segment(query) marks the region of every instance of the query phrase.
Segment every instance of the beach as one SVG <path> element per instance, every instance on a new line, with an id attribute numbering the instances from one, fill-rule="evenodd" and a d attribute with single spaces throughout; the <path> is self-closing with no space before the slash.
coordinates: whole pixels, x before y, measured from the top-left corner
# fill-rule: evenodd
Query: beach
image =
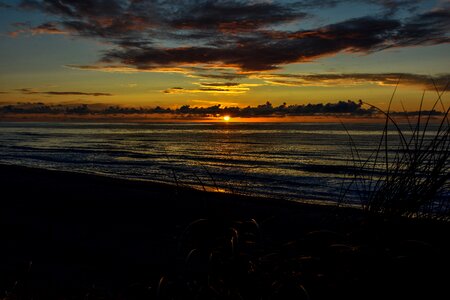
<path id="1" fill-rule="evenodd" d="M 304 204 L 267 198 L 248 197 L 223 193 L 205 192 L 192 189 L 142 181 L 125 180 L 93 175 L 6 165 L 0 165 L 0 177 L 2 196 L 0 213 L 2 242 L 1 253 L 0 290 L 23 296 L 38 295 L 46 299 L 66 299 L 88 293 L 102 295 L 91 299 L 141 299 L 144 295 L 163 298 L 171 293 L 170 285 L 161 293 L 161 279 L 183 281 L 187 261 L 193 259 L 188 247 L 207 248 L 218 252 L 217 238 L 227 238 L 229 227 L 241 232 L 240 240 L 254 232 L 259 235 L 256 248 L 240 248 L 242 253 L 259 260 L 272 252 L 278 253 L 272 263 L 279 264 L 286 258 L 281 253 L 295 257 L 316 256 L 324 262 L 324 249 L 337 251 L 331 255 L 327 251 L 326 258 L 334 268 L 332 277 L 343 281 L 336 287 L 336 283 L 305 278 L 305 287 L 314 299 L 325 299 L 328 294 L 342 293 L 356 299 L 370 287 L 377 290 L 366 299 L 386 292 L 394 286 L 391 295 L 427 292 L 437 293 L 446 292 L 443 283 L 447 279 L 449 242 L 446 236 L 450 232 L 448 224 L 411 220 L 398 221 L 394 224 L 369 222 L 362 212 L 356 209 Z M 329 276 L 322 265 L 319 272 L 323 276 Z M 322 285 L 330 287 L 328 291 L 319 289 Z M 344 268 L 336 266 L 345 262 L 349 264 Z M 422 286 L 413 286 L 417 280 Z M 247 230 L 241 226 L 254 226 Z"/>
<path id="2" fill-rule="evenodd" d="M 392 1 L 203 0 L 199 1 L 135 0 L 13 0 L 0 2 L 0 295 L 1 300 L 311 300 L 450 299 L 450 72 L 450 0 Z"/>

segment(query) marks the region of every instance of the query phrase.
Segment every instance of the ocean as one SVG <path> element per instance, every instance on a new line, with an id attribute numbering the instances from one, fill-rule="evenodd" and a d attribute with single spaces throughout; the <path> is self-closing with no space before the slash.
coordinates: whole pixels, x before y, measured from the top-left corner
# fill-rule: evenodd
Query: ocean
<path id="1" fill-rule="evenodd" d="M 145 123 L 6 123 L 0 123 L 0 163 L 104 175 L 129 179 L 146 180 L 221 192 L 270 197 L 296 201 L 312 201 L 333 202 L 338 200 L 344 187 L 350 183 L 354 171 L 350 133 L 361 157 L 366 158 L 376 149 L 384 124 L 362 124 L 352 123 L 344 125 L 337 123 Z M 358 203 L 358 191 L 350 189 L 345 197 L 349 202 Z M 392 129 L 389 134 L 391 140 L 396 140 L 397 133 Z"/>

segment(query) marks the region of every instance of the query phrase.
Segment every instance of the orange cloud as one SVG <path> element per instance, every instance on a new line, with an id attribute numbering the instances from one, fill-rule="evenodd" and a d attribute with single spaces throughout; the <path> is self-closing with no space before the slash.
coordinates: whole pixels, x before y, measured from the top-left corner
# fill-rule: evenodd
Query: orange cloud
<path id="1" fill-rule="evenodd" d="M 372 84 L 384 86 L 394 86 L 398 83 L 403 86 L 410 86 L 425 89 L 443 89 L 450 81 L 450 74 L 443 74 L 432 76 L 420 74 L 408 73 L 348 73 L 326 74 L 279 74 L 261 73 L 259 74 L 252 74 L 248 77 L 255 79 L 260 79 L 270 85 L 289 86 L 304 86 L 325 87 L 346 86 L 353 86 L 367 84 Z"/>
<path id="2" fill-rule="evenodd" d="M 47 22 L 38 26 L 32 27 L 25 23 L 16 23 L 14 24 L 15 26 L 21 28 L 17 30 L 12 32 L 9 32 L 9 36 L 12 37 L 16 37 L 21 34 L 25 34 L 29 33 L 33 35 L 46 35 L 44 34 L 53 35 L 62 35 L 70 33 L 68 32 L 63 30 L 58 27 L 56 23 L 51 22 Z"/>
<path id="3" fill-rule="evenodd" d="M 249 91 L 251 87 L 256 87 L 262 84 L 252 84 L 232 82 L 225 82 L 221 83 L 213 82 L 198 82 L 193 83 L 201 87 L 197 89 L 187 89 L 180 87 L 176 87 L 167 89 L 162 92 L 169 94 L 190 94 L 201 93 L 222 94 L 241 94 L 245 93 Z"/>

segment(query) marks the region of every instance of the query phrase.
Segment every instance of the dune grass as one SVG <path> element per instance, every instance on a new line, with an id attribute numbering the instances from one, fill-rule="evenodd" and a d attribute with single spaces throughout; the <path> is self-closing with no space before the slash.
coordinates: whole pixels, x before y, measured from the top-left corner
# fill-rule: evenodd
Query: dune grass
<path id="1" fill-rule="evenodd" d="M 420 297 L 432 299 L 442 291 L 444 278 L 435 271 L 444 265 L 448 265 L 448 257 L 435 246 L 420 238 L 424 238 L 420 234 L 417 240 L 407 239 L 410 233 L 418 233 L 411 227 L 403 227 L 401 222 L 394 228 L 387 226 L 376 226 L 372 223 L 349 223 L 340 230 L 325 229 L 324 224 L 318 224 L 317 229 L 300 234 L 295 239 L 279 244 L 266 236 L 268 225 L 263 222 L 259 223 L 253 219 L 237 221 L 228 220 L 200 219 L 191 223 L 180 236 L 178 267 L 173 273 L 166 273 L 155 284 L 154 288 L 156 299 L 241 299 L 256 300 L 319 299 L 396 299 Z"/>
<path id="2" fill-rule="evenodd" d="M 450 108 L 446 108 L 442 100 L 442 96 L 445 92 L 449 84 L 441 91 L 436 88 L 437 98 L 434 102 L 431 110 L 427 113 L 423 112 L 425 91 L 422 97 L 417 117 L 414 124 L 405 108 L 404 115 L 406 119 L 403 123 L 394 117 L 390 110 L 395 93 L 393 93 L 386 111 L 368 103 L 363 103 L 379 111 L 385 118 L 384 126 L 380 136 L 377 149 L 365 159 L 362 158 L 361 151 L 346 128 L 349 137 L 354 171 L 353 178 L 342 194 L 340 202 L 345 201 L 345 194 L 352 189 L 358 192 L 362 208 L 369 213 L 392 217 L 404 216 L 409 217 L 432 218 L 449 220 L 450 214 L 450 192 L 449 188 L 450 170 L 450 131 L 449 112 Z M 442 112 L 437 118 L 433 113 L 439 105 Z M 393 131 L 395 138 L 391 137 Z"/>

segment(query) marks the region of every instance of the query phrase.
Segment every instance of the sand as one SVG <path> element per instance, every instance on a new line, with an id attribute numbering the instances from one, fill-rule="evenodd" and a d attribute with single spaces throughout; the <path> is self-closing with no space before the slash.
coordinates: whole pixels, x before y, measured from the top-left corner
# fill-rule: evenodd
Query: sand
<path id="1" fill-rule="evenodd" d="M 312 205 L 261 198 L 207 192 L 148 182 L 123 180 L 99 176 L 4 165 L 0 165 L 1 200 L 0 205 L 0 293 L 10 290 L 11 299 L 18 295 L 43 299 L 82 299 L 87 293 L 91 293 L 91 299 L 142 299 L 158 295 L 164 298 L 158 283 L 162 277 L 175 285 L 192 280 L 192 273 L 186 280 L 186 264 L 190 247 L 220 252 L 220 240 L 230 238 L 230 228 L 254 227 L 241 232 L 257 232 L 258 245 L 250 250 L 241 245 L 241 254 L 259 261 L 272 251 L 280 253 L 288 248 L 292 257 L 316 256 L 324 262 L 321 245 L 311 248 L 312 240 L 326 241 L 326 250 L 343 243 L 347 255 L 353 255 L 348 267 L 337 265 L 343 258 L 339 257 L 332 261 L 334 282 L 325 282 L 307 277 L 302 277 L 311 299 L 326 299 L 327 295 L 345 295 L 350 299 L 359 297 L 368 289 L 378 287 L 379 291 L 368 294 L 367 299 L 376 298 L 391 288 L 392 273 L 374 283 L 374 278 L 382 277 L 384 267 L 398 269 L 397 263 L 407 264 L 405 268 L 401 267 L 398 276 L 412 275 L 402 279 L 393 295 L 403 295 L 415 286 L 415 277 L 423 286 L 410 295 L 425 293 L 435 294 L 447 291 L 439 284 L 449 278 L 437 274 L 448 269 L 448 225 L 410 221 L 373 225 L 362 212 L 356 209 L 338 209 L 333 206 Z M 347 281 L 340 282 L 337 278 L 346 278 L 347 268 L 354 269 L 350 274 L 356 274 Z M 406 261 L 383 260 L 388 257 L 406 256 Z M 163 291 L 168 298 L 172 292 L 167 283 Z M 313 272 L 328 274 L 321 266 Z M 414 240 L 405 250 L 399 246 Z M 270 260 L 272 264 L 281 264 L 283 260 Z M 248 295 L 257 295 L 249 288 Z M 368 264 L 359 270 L 361 262 Z M 381 266 L 371 264 L 382 261 Z M 305 246 L 290 246 L 298 243 Z M 417 270 L 411 274 L 410 268 Z"/>

